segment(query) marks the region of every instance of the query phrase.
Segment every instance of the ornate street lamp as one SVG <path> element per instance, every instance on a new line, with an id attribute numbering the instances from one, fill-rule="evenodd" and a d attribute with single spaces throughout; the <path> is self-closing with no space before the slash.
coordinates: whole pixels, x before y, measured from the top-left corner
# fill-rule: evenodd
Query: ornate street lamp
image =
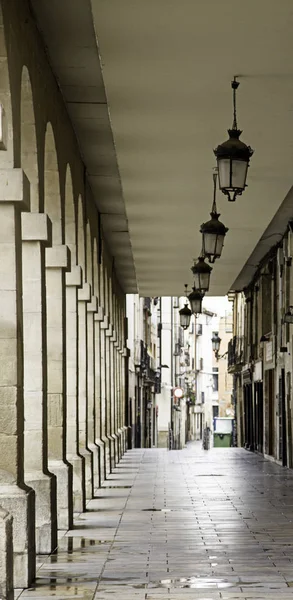
<path id="1" fill-rule="evenodd" d="M 204 295 L 209 289 L 210 281 L 210 277 L 212 269 L 205 261 L 203 254 L 198 258 L 198 262 L 194 264 L 191 270 L 194 276 L 194 287 Z"/>
<path id="2" fill-rule="evenodd" d="M 229 139 L 217 147 L 214 151 L 217 161 L 219 177 L 219 186 L 222 192 L 227 195 L 229 201 L 235 201 L 237 195 L 241 195 L 245 189 L 246 185 L 247 172 L 250 158 L 253 154 L 253 150 L 239 139 L 242 132 L 237 126 L 236 105 L 236 93 L 239 83 L 234 76 L 234 79 L 231 83 L 233 94 L 233 122 L 232 129 L 228 129 Z"/>
<path id="3" fill-rule="evenodd" d="M 188 306 L 187 301 L 183 308 L 179 311 L 180 319 L 180 326 L 186 331 L 189 327 L 192 314 L 192 313 Z M 187 298 L 187 284 L 185 284 L 185 294 Z"/>
<path id="4" fill-rule="evenodd" d="M 211 338 L 212 344 L 212 348 L 215 354 L 215 356 L 219 356 L 218 355 L 220 349 L 221 339 L 218 334 L 218 332 L 214 332 L 212 339 Z"/>
<path id="5" fill-rule="evenodd" d="M 288 311 L 285 313 L 283 321 L 287 324 L 293 324 L 293 307 L 291 306 L 290 306 Z"/>
<path id="6" fill-rule="evenodd" d="M 202 301 L 204 294 L 202 293 L 194 287 L 193 287 L 191 292 L 188 297 L 190 304 L 191 310 L 194 315 L 201 314 L 202 312 Z"/>
<path id="7" fill-rule="evenodd" d="M 202 252 L 204 257 L 207 257 L 210 263 L 214 263 L 217 258 L 220 258 L 222 251 L 225 236 L 228 230 L 223 223 L 222 224 L 219 220 L 220 213 L 217 213 L 216 200 L 216 189 L 217 173 L 213 173 L 214 189 L 214 194 L 211 216 L 211 220 L 201 225 L 200 231 L 202 234 Z"/>

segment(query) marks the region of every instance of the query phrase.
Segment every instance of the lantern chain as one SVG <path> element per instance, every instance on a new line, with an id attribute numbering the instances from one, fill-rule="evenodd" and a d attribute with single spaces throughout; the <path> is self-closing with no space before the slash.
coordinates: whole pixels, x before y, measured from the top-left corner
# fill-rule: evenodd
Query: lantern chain
<path id="1" fill-rule="evenodd" d="M 216 193 L 217 175 L 217 171 L 215 170 L 213 174 L 214 192 L 213 198 L 212 213 L 217 213 L 216 200 Z"/>
<path id="2" fill-rule="evenodd" d="M 233 92 L 233 123 L 232 128 L 233 130 L 237 130 L 238 128 L 237 123 L 236 104 L 236 91 L 239 86 L 239 82 L 236 79 L 236 75 L 231 83 L 231 85 Z"/>

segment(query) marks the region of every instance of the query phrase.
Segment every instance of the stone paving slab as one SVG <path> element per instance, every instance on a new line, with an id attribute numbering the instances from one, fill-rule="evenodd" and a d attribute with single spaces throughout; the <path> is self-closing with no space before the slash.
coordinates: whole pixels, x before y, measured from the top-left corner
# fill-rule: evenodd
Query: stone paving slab
<path id="1" fill-rule="evenodd" d="M 15 598 L 41 600 L 52 599 L 113 600 L 157 600 L 193 598 L 197 600 L 234 600 L 293 599 L 293 472 L 242 449 L 213 449 L 204 452 L 198 444 L 190 444 L 183 451 L 151 450 L 133 450 L 126 453 L 121 462 L 88 504 L 87 511 L 76 519 L 74 529 L 61 537 L 57 554 L 47 558 L 39 557 L 36 584 L 24 592 L 16 591 Z"/>

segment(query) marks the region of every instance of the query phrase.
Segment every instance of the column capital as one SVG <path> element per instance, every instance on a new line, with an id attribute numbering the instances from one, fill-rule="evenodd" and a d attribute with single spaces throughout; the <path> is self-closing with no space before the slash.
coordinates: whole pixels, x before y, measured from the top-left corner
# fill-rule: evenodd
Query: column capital
<path id="1" fill-rule="evenodd" d="M 46 268 L 63 268 L 68 271 L 70 267 L 71 258 L 71 254 L 68 246 L 64 245 L 57 245 L 46 249 Z"/>
<path id="2" fill-rule="evenodd" d="M 115 328 L 113 328 L 112 337 L 111 335 L 110 341 L 114 343 L 115 346 L 115 342 L 117 341 L 117 334 Z"/>
<path id="3" fill-rule="evenodd" d="M 97 313 L 99 309 L 98 304 L 98 300 L 97 296 L 92 296 L 90 301 L 87 305 L 87 308 L 88 312 L 95 313 Z"/>
<path id="4" fill-rule="evenodd" d="M 52 242 L 52 224 L 50 219 L 47 215 L 43 213 L 39 213 L 23 212 L 21 215 L 22 241 L 30 242 L 35 241 L 43 242 L 47 245 L 50 246 Z"/>
<path id="5" fill-rule="evenodd" d="M 95 313 L 94 317 L 96 321 L 101 322 L 104 320 L 104 310 L 102 306 L 98 306 L 98 311 L 99 312 Z"/>
<path id="6" fill-rule="evenodd" d="M 111 323 L 110 322 L 106 331 L 106 336 L 110 338 L 112 337 L 113 331 L 113 327 Z"/>
<path id="7" fill-rule="evenodd" d="M 108 315 L 105 314 L 104 317 L 103 321 L 101 321 L 101 328 L 105 330 L 107 330 L 109 326 L 109 319 Z"/>
<path id="8" fill-rule="evenodd" d="M 79 265 L 76 265 L 72 266 L 70 271 L 66 272 L 66 286 L 71 287 L 78 287 L 78 288 L 82 286 L 82 271 L 80 266 Z"/>
<path id="9" fill-rule="evenodd" d="M 21 168 L 17 168 L 13 169 L 0 169 L 0 203 L 17 203 L 22 210 L 30 210 L 30 183 L 24 172 Z"/>
<path id="10" fill-rule="evenodd" d="M 91 301 L 91 286 L 89 283 L 85 282 L 82 287 L 78 290 L 78 301 L 89 302 Z"/>

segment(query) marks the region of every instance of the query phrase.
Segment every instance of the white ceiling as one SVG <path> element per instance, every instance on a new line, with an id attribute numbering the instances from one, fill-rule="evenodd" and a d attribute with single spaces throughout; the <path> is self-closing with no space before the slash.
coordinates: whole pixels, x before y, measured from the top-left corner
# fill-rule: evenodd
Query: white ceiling
<path id="1" fill-rule="evenodd" d="M 215 163 L 212 149 L 227 138 L 226 131 L 232 120 L 230 80 L 239 74 L 238 111 L 239 126 L 245 130 L 241 138 L 255 149 L 248 175 L 248 187 L 242 197 L 232 204 L 219 192 L 218 203 L 221 219 L 229 229 L 222 257 L 213 268 L 210 295 L 225 294 L 243 270 L 258 242 L 293 184 L 293 0 L 172 0 L 92 0 L 93 19 L 101 58 L 102 71 L 121 180 L 132 249 L 140 295 L 180 295 L 185 282 L 192 283 L 190 269 L 193 257 L 197 257 L 201 248 L 199 229 L 202 222 L 208 220 L 212 199 L 212 170 Z"/>

